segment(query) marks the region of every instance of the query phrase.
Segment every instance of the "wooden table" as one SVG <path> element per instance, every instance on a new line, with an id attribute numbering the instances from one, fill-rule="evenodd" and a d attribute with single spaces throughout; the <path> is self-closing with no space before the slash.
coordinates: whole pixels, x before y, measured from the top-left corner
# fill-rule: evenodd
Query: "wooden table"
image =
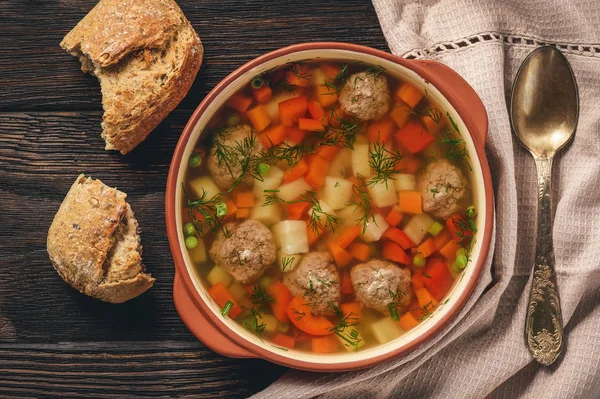
<path id="1" fill-rule="evenodd" d="M 94 6 L 94 0 L 2 0 L 0 8 L 0 396 L 62 397 L 145 396 L 244 397 L 260 390 L 280 376 L 286 369 L 260 360 L 227 359 L 206 348 L 191 335 L 177 315 L 172 301 L 173 265 L 167 241 L 164 217 L 164 192 L 170 159 L 179 136 L 194 108 L 214 85 L 242 64 L 266 52 L 295 43 L 315 41 L 347 41 L 388 50 L 372 5 L 368 0 L 298 1 L 182 0 L 178 2 L 205 44 L 205 58 L 200 72 L 187 98 L 139 147 L 127 156 L 105 151 L 100 135 L 101 97 L 96 79 L 81 72 L 79 62 L 58 47 L 62 37 Z M 141 225 L 145 264 L 158 281 L 149 292 L 125 304 L 111 305 L 83 296 L 63 282 L 50 264 L 46 250 L 46 232 L 66 192 L 79 173 L 85 173 L 125 191 Z"/>

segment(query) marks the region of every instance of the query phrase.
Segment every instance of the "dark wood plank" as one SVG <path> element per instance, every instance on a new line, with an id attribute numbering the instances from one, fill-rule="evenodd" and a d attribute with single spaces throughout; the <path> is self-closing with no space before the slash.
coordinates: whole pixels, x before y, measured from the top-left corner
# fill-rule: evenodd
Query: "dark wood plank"
<path id="1" fill-rule="evenodd" d="M 388 50 L 370 1 L 361 0 L 344 0 L 309 2 L 300 0 L 284 1 L 255 0 L 244 2 L 237 0 L 207 0 L 203 1 L 179 1 L 180 5 L 203 41 L 205 49 L 205 62 L 188 97 L 182 103 L 182 108 L 194 108 L 212 87 L 228 74 L 244 63 L 266 52 L 292 44 L 315 41 L 347 41 Z M 95 4 L 95 0 L 39 1 L 5 0 L 0 3 L 0 43 L 4 44 L 0 57 L 0 111 L 33 110 L 101 110 L 99 87 L 94 77 L 84 75 L 79 69 L 79 62 L 59 47 L 60 40 Z M 43 25 L 43 29 L 31 28 Z"/>

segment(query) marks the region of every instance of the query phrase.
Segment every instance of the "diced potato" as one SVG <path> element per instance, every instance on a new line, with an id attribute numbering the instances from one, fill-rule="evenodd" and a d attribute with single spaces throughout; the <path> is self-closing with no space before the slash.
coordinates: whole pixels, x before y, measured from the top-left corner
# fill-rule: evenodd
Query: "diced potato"
<path id="1" fill-rule="evenodd" d="M 277 260 L 280 270 L 284 272 L 289 272 L 295 269 L 298 264 L 302 258 L 302 255 L 296 254 L 289 254 L 279 251 L 277 256 Z"/>
<path id="2" fill-rule="evenodd" d="M 301 178 L 289 183 L 281 185 L 279 188 L 278 197 L 288 202 L 297 199 L 308 191 L 312 190 L 312 187 L 302 178 Z"/>
<path id="3" fill-rule="evenodd" d="M 229 285 L 228 290 L 237 302 L 239 305 L 246 307 L 250 307 L 252 304 L 250 300 L 248 292 L 242 284 L 235 280 Z"/>
<path id="4" fill-rule="evenodd" d="M 251 213 L 251 219 L 259 220 L 263 223 L 268 226 L 278 223 L 282 217 L 282 212 L 281 208 L 278 203 L 273 204 L 268 206 L 262 206 L 262 202 L 258 202 L 252 210 Z"/>
<path id="5" fill-rule="evenodd" d="M 220 189 L 218 187 L 211 177 L 207 176 L 202 176 L 191 180 L 189 184 L 192 190 L 194 195 L 199 198 L 203 195 L 203 190 L 207 192 L 206 199 L 210 199 L 215 195 L 220 193 Z"/>
<path id="6" fill-rule="evenodd" d="M 371 168 L 369 164 L 369 160 L 370 154 L 369 144 L 359 144 L 354 146 L 354 150 L 352 153 L 352 162 L 353 172 L 356 176 L 360 175 L 364 177 L 370 177 L 372 173 Z"/>
<path id="7" fill-rule="evenodd" d="M 405 234 L 409 237 L 412 242 L 416 245 L 420 244 L 423 239 L 435 221 L 431 217 L 425 213 L 414 215 L 407 223 L 403 230 Z"/>
<path id="8" fill-rule="evenodd" d="M 264 190 L 276 190 L 280 186 L 283 179 L 284 173 L 281 169 L 275 166 L 271 166 L 268 172 L 262 176 L 263 180 L 254 179 L 253 193 L 256 198 L 262 201 L 265 195 Z"/>
<path id="9" fill-rule="evenodd" d="M 278 322 L 276 318 L 272 315 L 263 313 L 258 319 L 258 325 L 265 324 L 265 327 L 263 331 L 265 333 L 272 333 L 276 331 Z"/>
<path id="10" fill-rule="evenodd" d="M 325 179 L 325 183 L 322 189 L 322 194 L 321 198 L 334 210 L 338 210 L 344 208 L 352 198 L 353 187 L 353 183 L 345 179 L 328 176 Z M 394 193 L 394 198 L 396 199 L 395 191 Z"/>
<path id="11" fill-rule="evenodd" d="M 227 288 L 233 279 L 233 278 L 230 274 L 217 265 L 215 265 L 211 270 L 207 276 L 207 280 L 212 286 L 220 282 L 224 284 Z"/>
<path id="12" fill-rule="evenodd" d="M 417 191 L 416 175 L 412 174 L 396 174 L 394 180 L 396 191 Z"/>
<path id="13" fill-rule="evenodd" d="M 367 344 L 363 336 L 358 329 L 355 328 L 355 326 L 348 326 L 340 333 L 342 336 L 336 334 L 336 336 L 339 340 L 342 345 L 346 350 L 350 352 L 360 348 Z M 356 347 L 350 343 L 348 341 L 357 343 Z"/>
<path id="14" fill-rule="evenodd" d="M 371 332 L 375 339 L 381 344 L 388 342 L 400 336 L 402 331 L 399 327 L 396 322 L 389 317 L 385 317 L 375 322 L 370 324 Z"/>
<path id="15" fill-rule="evenodd" d="M 280 118 L 279 117 L 279 109 L 278 104 L 283 101 L 293 98 L 297 97 L 300 95 L 294 91 L 285 91 L 273 96 L 271 100 L 264 105 L 264 108 L 272 123 L 274 125 L 279 122 Z"/>
<path id="16" fill-rule="evenodd" d="M 315 68 L 311 70 L 311 85 L 315 86 L 319 85 L 323 85 L 325 84 L 327 80 L 326 76 L 322 70 L 323 69 L 317 68 Z"/>
<path id="17" fill-rule="evenodd" d="M 203 263 L 207 261 L 206 250 L 205 245 L 203 239 L 199 238 L 198 239 L 198 243 L 196 247 L 192 249 L 188 249 L 188 253 L 190 254 L 191 259 L 194 264 L 198 265 Z"/>
<path id="18" fill-rule="evenodd" d="M 394 183 L 391 179 L 385 181 L 381 181 L 374 184 L 368 184 L 368 192 L 371 199 L 375 205 L 380 208 L 383 208 L 394 205 L 398 202 L 398 198 Z"/>
<path id="19" fill-rule="evenodd" d="M 388 229 L 389 225 L 385 219 L 381 214 L 375 214 L 372 219 L 369 220 L 364 231 L 362 235 L 362 239 L 366 242 L 371 242 L 378 241 L 386 230 Z"/>
<path id="20" fill-rule="evenodd" d="M 346 226 L 357 225 L 359 220 L 364 214 L 363 208 L 359 207 L 358 210 L 355 205 L 348 205 L 340 210 L 336 211 L 337 216 L 341 219 L 342 224 Z"/>
<path id="21" fill-rule="evenodd" d="M 336 177 L 346 178 L 352 175 L 353 171 L 353 160 L 352 150 L 348 148 L 342 148 L 336 155 L 333 159 L 327 173 L 329 176 Z"/>
<path id="22" fill-rule="evenodd" d="M 302 220 L 285 220 L 276 224 L 273 228 L 273 232 L 277 245 L 284 254 L 293 254 L 306 253 L 309 251 L 309 247 L 307 229 L 307 223 Z"/>

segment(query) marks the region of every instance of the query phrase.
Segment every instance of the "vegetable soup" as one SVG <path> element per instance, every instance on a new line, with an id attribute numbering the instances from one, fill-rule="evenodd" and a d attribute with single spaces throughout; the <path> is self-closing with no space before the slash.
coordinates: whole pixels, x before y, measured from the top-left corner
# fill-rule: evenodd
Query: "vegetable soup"
<path id="1" fill-rule="evenodd" d="M 209 122 L 204 141 L 197 143 L 186 170 L 183 207 L 185 245 L 212 299 L 221 309 L 222 317 L 232 319 L 276 348 L 325 353 L 359 351 L 391 341 L 421 323 L 447 302 L 447 294 L 470 261 L 469 255 L 476 233 L 469 156 L 457 124 L 424 90 L 391 76 L 380 66 L 354 62 L 319 61 L 288 64 L 257 76 L 231 97 Z"/>

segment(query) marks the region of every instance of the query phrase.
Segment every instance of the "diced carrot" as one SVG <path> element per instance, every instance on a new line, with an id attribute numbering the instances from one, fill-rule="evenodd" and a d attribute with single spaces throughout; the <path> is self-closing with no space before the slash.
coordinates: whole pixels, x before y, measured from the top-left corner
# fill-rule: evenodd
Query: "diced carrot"
<path id="1" fill-rule="evenodd" d="M 423 308 L 427 307 L 427 310 L 433 310 L 437 306 L 439 302 L 435 300 L 435 299 L 427 289 L 428 288 L 420 288 L 415 291 L 415 295 L 420 306 Z"/>
<path id="2" fill-rule="evenodd" d="M 252 98 L 239 93 L 234 94 L 227 100 L 226 105 L 234 109 L 239 112 L 246 112 L 252 103 Z"/>
<path id="3" fill-rule="evenodd" d="M 344 294 L 349 295 L 354 293 L 354 291 L 351 279 L 348 272 L 344 271 L 345 272 L 340 273 L 341 287 L 342 294 Z"/>
<path id="4" fill-rule="evenodd" d="M 428 133 L 421 124 L 414 122 L 408 122 L 396 132 L 395 137 L 398 145 L 404 147 L 409 152 L 413 154 L 421 152 L 431 144 L 434 140 L 434 136 Z"/>
<path id="5" fill-rule="evenodd" d="M 432 259 L 428 261 L 423 274 L 424 277 L 423 282 L 425 287 L 437 301 L 441 301 L 451 288 L 454 280 L 449 270 L 447 263 L 439 259 Z"/>
<path id="6" fill-rule="evenodd" d="M 421 117 L 421 121 L 425 127 L 428 132 L 433 135 L 437 134 L 442 126 L 442 121 L 437 119 L 438 118 L 434 119 L 434 115 L 432 114 L 431 116 L 427 115 L 425 115 Z"/>
<path id="7" fill-rule="evenodd" d="M 397 164 L 395 169 L 404 173 L 414 174 L 420 169 L 422 162 L 420 159 L 410 156 L 404 156 Z"/>
<path id="8" fill-rule="evenodd" d="M 360 302 L 356 301 L 344 303 L 339 305 L 339 307 L 347 318 L 348 318 L 349 324 L 360 322 L 362 319 L 363 312 L 362 311 L 362 306 Z"/>
<path id="9" fill-rule="evenodd" d="M 286 184 L 287 183 L 294 181 L 300 178 L 306 174 L 308 170 L 308 163 L 304 159 L 300 159 L 297 163 L 284 173 L 283 180 Z"/>
<path id="10" fill-rule="evenodd" d="M 448 262 L 454 262 L 456 258 L 456 253 L 462 246 L 454 239 L 452 239 L 438 251 Z"/>
<path id="11" fill-rule="evenodd" d="M 337 65 L 325 63 L 321 65 L 321 69 L 325 75 L 326 79 L 332 81 L 336 78 L 339 73 L 341 69 L 338 65 Z"/>
<path id="12" fill-rule="evenodd" d="M 407 312 L 403 314 L 402 314 L 399 319 L 398 324 L 404 331 L 406 331 L 410 330 L 415 327 L 419 324 L 419 320 L 416 318 L 414 316 L 411 312 Z"/>
<path id="13" fill-rule="evenodd" d="M 386 221 L 390 226 L 395 227 L 402 221 L 403 215 L 403 214 L 398 211 L 394 208 L 391 208 L 390 211 L 386 217 Z"/>
<path id="14" fill-rule="evenodd" d="M 249 218 L 251 214 L 251 208 L 241 208 L 237 210 L 236 214 L 236 218 L 240 219 Z"/>
<path id="15" fill-rule="evenodd" d="M 309 227 L 307 230 L 308 241 L 309 245 L 312 245 L 317 242 L 320 238 L 322 233 L 319 233 Z"/>
<path id="16" fill-rule="evenodd" d="M 311 335 L 328 335 L 332 334 L 333 325 L 325 316 L 316 316 L 311 313 L 311 308 L 306 303 L 306 301 L 303 296 L 298 295 L 289 302 L 286 310 L 290 321 L 299 329 Z"/>
<path id="17" fill-rule="evenodd" d="M 442 248 L 450 241 L 451 237 L 451 235 L 447 229 L 442 229 L 437 235 L 433 237 L 434 246 L 436 251 L 438 251 Z"/>
<path id="18" fill-rule="evenodd" d="M 296 338 L 292 336 L 287 335 L 280 333 L 276 333 L 271 339 L 272 343 L 277 346 L 285 348 L 292 349 L 295 347 Z"/>
<path id="19" fill-rule="evenodd" d="M 413 244 L 408 236 L 401 230 L 395 227 L 389 227 L 383 234 L 381 238 L 384 240 L 388 240 L 393 242 L 397 244 L 404 250 L 411 248 Z"/>
<path id="20" fill-rule="evenodd" d="M 339 345 L 338 339 L 334 336 L 324 336 L 322 337 L 316 337 L 311 339 L 311 346 L 312 352 L 322 354 L 334 353 L 337 352 Z"/>
<path id="21" fill-rule="evenodd" d="M 391 140 L 393 131 L 395 127 L 393 120 L 388 118 L 384 118 L 370 124 L 367 129 L 367 137 L 370 142 L 375 142 L 386 143 Z"/>
<path id="22" fill-rule="evenodd" d="M 257 105 L 257 106 L 247 111 L 246 114 L 249 120 L 253 126 L 256 131 L 259 132 L 263 131 L 271 122 L 271 121 L 263 105 Z"/>
<path id="23" fill-rule="evenodd" d="M 339 126 L 340 121 L 344 118 L 344 114 L 342 110 L 338 107 L 334 108 L 330 108 L 326 110 L 326 116 L 328 119 L 329 125 L 336 127 L 340 127 Z"/>
<path id="24" fill-rule="evenodd" d="M 306 132 L 295 127 L 286 127 L 286 134 L 287 138 L 295 143 L 299 143 L 302 142 L 306 134 Z"/>
<path id="25" fill-rule="evenodd" d="M 436 251 L 436 249 L 434 241 L 432 237 L 430 237 L 420 244 L 417 248 L 418 253 L 423 257 L 426 258 L 428 257 Z"/>
<path id="26" fill-rule="evenodd" d="M 308 87 L 311 82 L 311 73 L 309 65 L 305 64 L 294 64 L 290 70 L 286 74 L 286 79 L 288 84 L 295 86 L 304 87 Z"/>
<path id="27" fill-rule="evenodd" d="M 233 219 L 236 215 L 236 213 L 238 208 L 235 203 L 231 200 L 227 200 L 226 203 L 227 210 L 227 214 L 224 218 L 225 221 L 229 221 Z"/>
<path id="28" fill-rule="evenodd" d="M 295 220 L 299 220 L 303 219 L 307 212 L 310 207 L 309 203 L 305 201 L 295 202 L 286 205 L 288 212 L 288 219 Z"/>
<path id="29" fill-rule="evenodd" d="M 307 103 L 308 109 L 308 110 L 313 119 L 321 120 L 325 115 L 325 112 L 323 108 L 318 101 L 310 101 Z"/>
<path id="30" fill-rule="evenodd" d="M 253 89 L 252 92 L 253 97 L 255 98 L 258 103 L 263 104 L 268 102 L 272 97 L 272 90 L 268 85 L 264 84 L 263 86 L 257 89 Z"/>
<path id="31" fill-rule="evenodd" d="M 286 136 L 286 127 L 281 124 L 274 126 L 270 127 L 262 132 L 260 136 L 262 142 L 266 148 L 271 148 L 271 147 L 279 144 L 285 140 Z"/>
<path id="32" fill-rule="evenodd" d="M 363 243 L 358 242 L 354 242 L 347 248 L 348 252 L 355 258 L 364 262 L 365 262 L 369 259 L 370 253 L 370 249 L 368 245 Z"/>
<path id="33" fill-rule="evenodd" d="M 457 213 L 446 220 L 446 225 L 452 234 L 454 238 L 458 241 L 466 237 L 470 237 L 473 235 L 473 231 L 468 228 L 460 228 L 464 226 L 468 227 L 468 225 L 462 216 Z"/>
<path id="34" fill-rule="evenodd" d="M 398 193 L 399 197 L 398 211 L 402 212 L 414 214 L 422 214 L 422 197 L 420 191 L 401 191 Z"/>
<path id="35" fill-rule="evenodd" d="M 307 156 L 306 158 L 308 165 L 308 170 L 304 177 L 305 180 L 312 188 L 317 189 L 324 185 L 326 175 L 329 167 L 329 162 L 319 156 L 314 156 Z"/>
<path id="36" fill-rule="evenodd" d="M 420 101 L 424 95 L 418 88 L 413 85 L 409 83 L 403 83 L 396 91 L 395 96 L 397 100 L 401 101 L 414 108 Z"/>
<path id="37" fill-rule="evenodd" d="M 384 258 L 401 264 L 408 265 L 412 262 L 410 258 L 399 245 L 393 242 L 389 241 L 384 241 L 382 249 L 382 254 Z"/>
<path id="38" fill-rule="evenodd" d="M 346 248 L 359 236 L 361 232 L 361 227 L 354 225 L 347 228 L 336 238 L 335 242 L 342 248 Z"/>
<path id="39" fill-rule="evenodd" d="M 338 267 L 342 268 L 348 265 L 352 262 L 353 258 L 346 250 L 341 247 L 336 243 L 331 240 L 328 244 L 329 249 Z"/>
<path id="40" fill-rule="evenodd" d="M 289 322 L 289 318 L 286 310 L 289 303 L 292 299 L 292 295 L 288 288 L 284 284 L 278 280 L 275 280 L 265 288 L 266 292 L 275 300 L 271 304 L 271 309 L 273 314 L 279 321 L 284 322 Z"/>
<path id="41" fill-rule="evenodd" d="M 424 310 L 419 304 L 416 298 L 411 302 L 411 304 L 408 309 L 411 314 L 418 320 L 421 320 L 421 317 L 424 316 Z"/>
<path id="42" fill-rule="evenodd" d="M 338 99 L 338 95 L 335 89 L 325 85 L 319 85 L 315 87 L 316 92 L 316 96 L 317 100 L 323 108 L 329 107 L 335 104 Z"/>
<path id="43" fill-rule="evenodd" d="M 233 296 L 230 293 L 227 288 L 222 282 L 218 282 L 218 283 L 210 287 L 207 291 L 210 296 L 221 309 L 225 307 L 228 301 L 232 302 L 233 304 L 228 314 L 231 319 L 235 319 L 242 311 L 242 309 L 237 303 Z"/>
<path id="44" fill-rule="evenodd" d="M 405 104 L 400 102 L 394 105 L 390 114 L 391 119 L 395 122 L 398 128 L 400 128 L 404 126 L 408 120 L 411 113 L 411 109 Z"/>
<path id="45" fill-rule="evenodd" d="M 302 342 L 309 341 L 313 338 L 311 335 L 301 331 L 297 330 L 294 333 L 295 339 L 296 337 L 296 342 Z"/>
<path id="46" fill-rule="evenodd" d="M 414 291 L 420 288 L 423 288 L 424 286 L 423 280 L 424 278 L 421 272 L 422 271 L 417 271 L 412 275 L 411 279 L 411 283 L 413 290 Z"/>
<path id="47" fill-rule="evenodd" d="M 279 114 L 282 124 L 287 127 L 291 127 L 295 123 L 299 120 L 298 119 L 304 116 L 307 110 L 307 96 L 300 96 L 298 97 L 292 98 L 278 103 Z"/>
<path id="48" fill-rule="evenodd" d="M 301 130 L 314 131 L 324 131 L 325 129 L 325 125 L 324 127 L 322 120 L 303 118 L 299 118 L 298 122 L 298 126 Z"/>
<path id="49" fill-rule="evenodd" d="M 314 153 L 327 161 L 331 162 L 340 149 L 340 147 L 334 145 L 334 146 L 323 145 L 318 148 Z"/>
<path id="50" fill-rule="evenodd" d="M 254 207 L 254 197 L 252 192 L 236 192 L 235 196 L 235 203 L 238 208 L 250 208 Z"/>

